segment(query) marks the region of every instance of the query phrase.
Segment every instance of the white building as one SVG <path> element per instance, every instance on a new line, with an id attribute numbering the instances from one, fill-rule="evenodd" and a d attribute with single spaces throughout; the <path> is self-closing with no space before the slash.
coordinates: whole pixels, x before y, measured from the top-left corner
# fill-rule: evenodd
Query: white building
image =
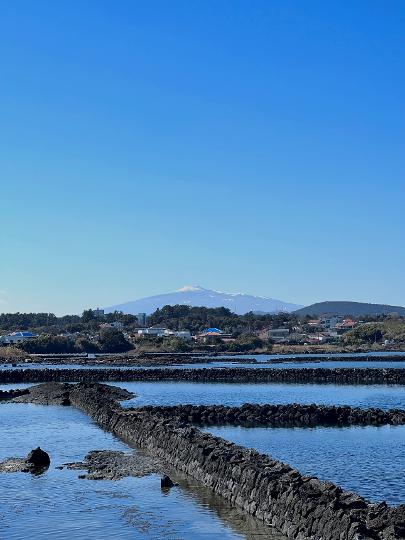
<path id="1" fill-rule="evenodd" d="M 267 333 L 267 337 L 273 341 L 277 343 L 278 342 L 283 342 L 287 340 L 289 336 L 290 330 L 287 328 L 280 328 L 276 329 L 269 329 Z"/>
<path id="2" fill-rule="evenodd" d="M 106 323 L 102 324 L 101 327 L 104 328 L 113 328 L 118 330 L 122 330 L 124 328 L 124 324 L 123 323 L 119 321 L 114 321 L 116 322 Z"/>
<path id="3" fill-rule="evenodd" d="M 27 331 L 22 331 L 18 332 L 14 332 L 8 335 L 1 336 L 0 338 L 0 342 L 4 343 L 5 344 L 15 344 L 37 337 L 37 335 Z"/>
<path id="4" fill-rule="evenodd" d="M 167 329 L 165 328 L 158 328 L 152 327 L 154 328 L 147 328 L 138 330 L 138 335 L 144 336 L 146 335 L 151 336 L 160 337 L 164 336 Z"/>
<path id="5" fill-rule="evenodd" d="M 191 337 L 191 332 L 187 330 L 183 330 L 181 331 L 175 332 L 175 336 L 180 338 L 190 340 L 192 336 Z"/>
<path id="6" fill-rule="evenodd" d="M 191 332 L 187 330 L 179 331 L 174 331 L 164 328 L 158 328 L 152 327 L 154 328 L 147 328 L 138 330 L 138 335 L 143 336 L 167 337 L 178 337 L 184 339 L 191 339 Z"/>

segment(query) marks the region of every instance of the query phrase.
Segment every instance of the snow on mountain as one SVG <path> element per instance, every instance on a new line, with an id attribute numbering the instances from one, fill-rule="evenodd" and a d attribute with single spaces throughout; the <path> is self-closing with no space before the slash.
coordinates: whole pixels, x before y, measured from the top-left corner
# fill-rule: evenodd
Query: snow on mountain
<path id="1" fill-rule="evenodd" d="M 268 313 L 291 312 L 301 308 L 302 306 L 267 297 L 249 295 L 241 293 L 227 293 L 208 289 L 198 286 L 187 285 L 182 287 L 174 292 L 153 296 L 143 298 L 125 303 L 112 306 L 105 309 L 106 313 L 117 310 L 129 314 L 145 313 L 149 314 L 166 305 L 174 305 L 179 304 L 193 306 L 197 307 L 201 306 L 210 307 L 226 307 L 238 314 L 242 314 L 252 311 Z"/>

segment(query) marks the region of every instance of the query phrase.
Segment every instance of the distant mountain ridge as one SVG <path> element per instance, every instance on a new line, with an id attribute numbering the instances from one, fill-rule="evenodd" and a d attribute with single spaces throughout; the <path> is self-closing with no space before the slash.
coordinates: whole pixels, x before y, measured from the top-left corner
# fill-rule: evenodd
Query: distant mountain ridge
<path id="1" fill-rule="evenodd" d="M 313 315 L 317 316 L 327 314 L 341 316 L 349 315 L 359 317 L 367 315 L 386 315 L 396 313 L 401 316 L 405 316 L 405 307 L 380 304 L 365 303 L 348 301 L 325 301 L 301 308 L 295 311 L 295 314 L 302 316 L 309 315 Z"/>
<path id="2" fill-rule="evenodd" d="M 147 297 L 105 308 L 106 313 L 112 312 L 116 310 L 129 314 L 145 313 L 148 314 L 153 313 L 157 308 L 161 308 L 165 305 L 177 305 L 175 304 L 188 305 L 194 307 L 225 307 L 238 314 L 244 314 L 251 311 L 268 313 L 291 312 L 296 310 L 303 306 L 267 297 L 256 296 L 239 293 L 227 293 L 208 289 L 198 286 L 184 286 L 176 291 L 169 293 Z"/>

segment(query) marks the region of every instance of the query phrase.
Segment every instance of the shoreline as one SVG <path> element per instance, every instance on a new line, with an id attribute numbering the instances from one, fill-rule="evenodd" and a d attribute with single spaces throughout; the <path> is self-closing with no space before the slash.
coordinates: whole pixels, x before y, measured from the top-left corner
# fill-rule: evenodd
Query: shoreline
<path id="1" fill-rule="evenodd" d="M 150 353 L 137 356 L 122 354 L 103 356 L 89 359 L 86 355 L 63 355 L 59 354 L 39 355 L 31 355 L 24 359 L 0 359 L 0 364 L 9 365 L 23 369 L 24 365 L 33 364 L 71 365 L 76 364 L 94 366 L 102 365 L 119 366 L 145 367 L 179 365 L 184 364 L 205 364 L 226 362 L 231 362 L 237 364 L 265 364 L 321 362 L 330 362 L 334 361 L 345 362 L 357 361 L 362 362 L 405 362 L 405 351 L 366 351 L 364 352 L 302 353 L 278 355 L 271 353 L 254 354 L 244 353 L 230 355 L 225 353 L 209 354 L 201 355 L 193 353 Z M 266 360 L 259 360 L 254 356 L 275 356 Z"/>

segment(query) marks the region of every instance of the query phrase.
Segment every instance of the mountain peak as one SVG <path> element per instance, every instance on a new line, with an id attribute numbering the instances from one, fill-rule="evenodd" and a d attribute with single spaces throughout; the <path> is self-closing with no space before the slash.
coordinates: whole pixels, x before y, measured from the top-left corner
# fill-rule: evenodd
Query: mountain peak
<path id="1" fill-rule="evenodd" d="M 216 307 L 225 307 L 238 314 L 243 314 L 252 311 L 256 311 L 266 313 L 271 313 L 290 312 L 302 307 L 297 305 L 267 297 L 263 297 L 240 293 L 228 293 L 215 290 L 206 289 L 197 285 L 185 285 L 176 291 L 148 297 L 117 305 L 105 308 L 106 312 L 112 312 L 116 310 L 126 313 L 135 314 L 144 312 L 149 314 L 166 305 L 174 305 L 178 304 L 199 307 L 215 308 Z"/>
<path id="2" fill-rule="evenodd" d="M 191 292 L 207 290 L 202 287 L 197 285 L 186 285 L 176 290 L 176 292 Z"/>

